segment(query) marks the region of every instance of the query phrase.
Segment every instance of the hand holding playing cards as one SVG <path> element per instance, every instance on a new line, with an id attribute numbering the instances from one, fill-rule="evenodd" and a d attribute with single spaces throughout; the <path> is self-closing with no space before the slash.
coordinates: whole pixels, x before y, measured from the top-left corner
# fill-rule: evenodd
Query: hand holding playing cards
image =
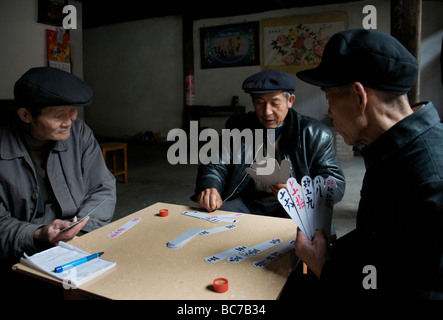
<path id="1" fill-rule="evenodd" d="M 336 186 L 334 178 L 330 177 L 325 179 L 321 176 L 317 176 L 313 181 L 309 176 L 304 176 L 299 185 L 296 179 L 292 177 L 287 180 L 286 188 L 281 188 L 278 193 L 277 198 L 290 217 L 294 220 L 300 230 L 306 235 L 308 239 L 312 240 L 316 230 L 323 230 L 329 241 L 331 234 L 331 227 L 334 199 L 334 193 Z"/>
<path id="2" fill-rule="evenodd" d="M 64 221 L 57 219 L 51 222 L 51 223 L 36 230 L 34 234 L 34 238 L 41 241 L 50 243 L 56 245 L 60 241 L 66 242 L 74 238 L 81 230 L 85 226 L 89 219 L 89 216 L 65 232 L 60 231 L 69 226 L 76 223 L 76 219 L 72 222 Z"/>
<path id="3" fill-rule="evenodd" d="M 308 268 L 319 278 L 323 267 L 326 262 L 329 258 L 327 240 L 323 231 L 321 230 L 317 230 L 312 241 L 310 240 L 298 229 L 295 244 L 295 252 L 298 258 L 307 264 Z"/>
<path id="4" fill-rule="evenodd" d="M 205 209 L 209 212 L 215 211 L 221 207 L 223 203 L 222 199 L 217 189 L 215 188 L 209 188 L 201 192 L 197 199 L 197 205 L 201 208 Z"/>
<path id="5" fill-rule="evenodd" d="M 279 190 L 286 187 L 286 183 L 279 183 L 275 185 L 272 185 L 270 188 L 273 194 L 276 196 L 278 195 Z"/>

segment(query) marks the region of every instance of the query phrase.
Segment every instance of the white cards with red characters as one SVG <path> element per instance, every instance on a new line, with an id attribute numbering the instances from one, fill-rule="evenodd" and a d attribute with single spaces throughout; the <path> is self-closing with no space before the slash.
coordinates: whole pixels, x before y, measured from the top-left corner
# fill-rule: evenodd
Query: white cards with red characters
<path id="1" fill-rule="evenodd" d="M 336 180 L 332 177 L 324 178 L 320 176 L 315 177 L 313 181 L 309 176 L 304 176 L 299 184 L 296 179 L 292 177 L 287 180 L 286 187 L 279 190 L 278 195 L 278 200 L 289 215 L 295 222 L 299 228 L 308 238 L 312 240 L 316 230 L 320 229 L 324 231 L 328 239 L 331 231 L 332 216 L 334 201 L 334 194 L 336 187 Z"/>

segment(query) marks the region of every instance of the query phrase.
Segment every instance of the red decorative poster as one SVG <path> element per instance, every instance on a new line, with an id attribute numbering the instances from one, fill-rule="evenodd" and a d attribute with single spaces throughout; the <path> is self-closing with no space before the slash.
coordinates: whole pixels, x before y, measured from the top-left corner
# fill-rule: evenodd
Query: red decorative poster
<path id="1" fill-rule="evenodd" d="M 47 42 L 48 64 L 49 66 L 67 71 L 67 72 L 71 72 L 70 55 L 70 34 L 66 33 L 61 29 L 53 30 L 47 29 Z"/>

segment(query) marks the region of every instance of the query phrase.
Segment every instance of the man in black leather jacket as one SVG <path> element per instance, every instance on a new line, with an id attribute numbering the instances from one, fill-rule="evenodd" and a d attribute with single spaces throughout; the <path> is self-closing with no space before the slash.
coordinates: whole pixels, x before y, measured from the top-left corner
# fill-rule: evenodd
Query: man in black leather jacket
<path id="1" fill-rule="evenodd" d="M 306 175 L 313 178 L 319 175 L 324 177 L 331 176 L 336 178 L 338 189 L 335 193 L 335 202 L 340 201 L 343 196 L 345 188 L 345 179 L 333 147 L 333 137 L 328 127 L 316 120 L 299 114 L 291 108 L 294 101 L 295 80 L 293 76 L 278 70 L 271 69 L 260 72 L 249 77 L 243 82 L 243 89 L 251 95 L 255 111 L 230 118 L 226 124 L 227 130 L 236 128 L 242 131 L 246 129 L 275 129 L 275 156 L 279 163 L 284 159 L 290 160 L 291 164 L 290 174 L 299 181 Z M 261 186 L 244 170 L 252 165 L 247 162 L 248 156 L 255 159 L 255 152 L 254 146 L 242 141 L 241 154 L 243 161 L 239 164 L 235 164 L 234 158 L 239 156 L 232 154 L 231 150 L 221 152 L 231 152 L 229 163 L 199 165 L 195 194 L 192 198 L 201 208 L 211 211 L 218 209 L 283 217 L 288 217 L 275 196 L 279 189 L 285 185 L 286 181 L 268 188 Z M 263 140 L 262 146 L 266 144 Z"/>

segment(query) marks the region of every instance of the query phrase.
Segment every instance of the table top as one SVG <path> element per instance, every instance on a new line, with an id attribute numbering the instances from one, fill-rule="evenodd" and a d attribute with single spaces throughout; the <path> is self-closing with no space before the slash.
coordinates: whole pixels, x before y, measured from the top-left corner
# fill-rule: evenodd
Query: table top
<path id="1" fill-rule="evenodd" d="M 283 244 L 295 238 L 296 226 L 292 219 L 278 218 L 249 214 L 238 217 L 237 228 L 205 236 L 196 236 L 181 248 L 169 249 L 166 244 L 171 240 L 193 228 L 210 229 L 230 224 L 225 222 L 215 223 L 180 214 L 184 211 L 194 211 L 199 209 L 164 203 L 157 203 L 73 240 L 69 243 L 90 253 L 104 251 L 102 258 L 116 263 L 115 267 L 101 275 L 76 288 L 83 294 L 110 299 L 178 299 L 193 300 L 197 299 L 214 300 L 218 299 L 229 300 L 249 299 L 254 300 L 265 300 L 277 299 L 285 283 L 297 260 L 294 250 L 263 268 L 254 267 L 253 263 L 271 252 L 275 247 L 237 263 L 233 263 L 223 260 L 213 263 L 205 262 L 205 258 L 241 245 L 250 247 L 271 239 L 280 238 Z M 217 293 L 213 290 L 212 281 L 220 276 L 229 280 L 229 290 L 224 293 Z M 142 219 L 131 228 L 113 239 L 107 236 L 134 218 Z M 14 266 L 16 270 L 46 279 L 51 278 L 20 264 Z M 166 218 L 159 215 L 159 209 L 169 209 L 169 214 Z M 214 215 L 229 214 L 224 211 L 214 211 Z"/>

